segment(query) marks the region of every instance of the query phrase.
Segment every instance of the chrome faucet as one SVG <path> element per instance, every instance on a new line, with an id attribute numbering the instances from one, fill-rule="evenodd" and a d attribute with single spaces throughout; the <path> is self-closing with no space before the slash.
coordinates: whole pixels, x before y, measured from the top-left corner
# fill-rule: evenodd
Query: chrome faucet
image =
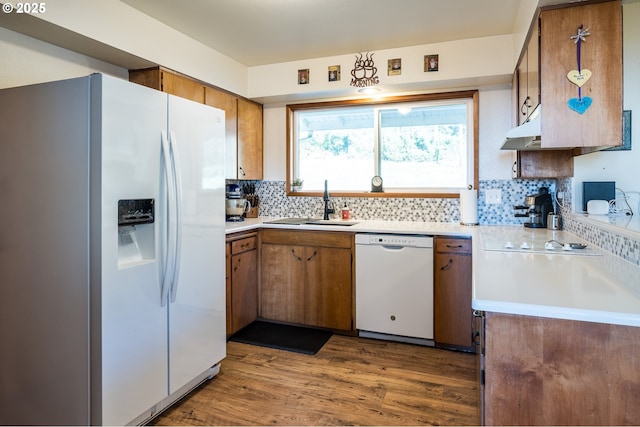
<path id="1" fill-rule="evenodd" d="M 324 213 L 323 220 L 329 220 L 329 214 L 334 214 L 335 210 L 329 208 L 329 202 L 330 200 L 328 190 L 328 182 L 329 181 L 325 180 L 324 187 L 324 193 L 323 197 L 324 205 Z"/>

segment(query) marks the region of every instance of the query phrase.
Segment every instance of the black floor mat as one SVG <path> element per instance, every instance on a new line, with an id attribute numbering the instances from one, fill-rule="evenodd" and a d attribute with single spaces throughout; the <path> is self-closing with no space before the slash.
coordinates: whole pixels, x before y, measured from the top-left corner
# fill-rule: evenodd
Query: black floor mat
<path id="1" fill-rule="evenodd" d="M 269 322 L 255 321 L 233 335 L 229 340 L 232 341 L 295 352 L 306 354 L 316 354 L 320 349 L 328 340 L 333 333 L 327 331 L 295 326 L 278 324 Z"/>

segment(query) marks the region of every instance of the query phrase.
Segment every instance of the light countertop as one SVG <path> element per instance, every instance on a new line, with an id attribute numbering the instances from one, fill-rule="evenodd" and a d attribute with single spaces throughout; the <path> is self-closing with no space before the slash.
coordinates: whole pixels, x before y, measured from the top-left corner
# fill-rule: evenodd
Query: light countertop
<path id="1" fill-rule="evenodd" d="M 281 229 L 339 231 L 361 233 L 382 233 L 468 236 L 473 239 L 473 285 L 472 308 L 476 310 L 635 326 L 640 326 L 640 267 L 591 245 L 582 255 L 578 250 L 565 252 L 560 249 L 547 251 L 543 249 L 544 242 L 553 239 L 563 242 L 585 242 L 576 236 L 565 231 L 535 230 L 517 226 L 465 226 L 455 223 L 355 220 L 358 224 L 351 226 L 329 225 L 297 225 L 263 224 L 268 218 L 256 218 L 237 223 L 226 223 L 227 234 L 268 227 Z M 510 241 L 515 248 L 502 250 L 502 241 Z M 531 248 L 519 249 L 525 241 Z"/>

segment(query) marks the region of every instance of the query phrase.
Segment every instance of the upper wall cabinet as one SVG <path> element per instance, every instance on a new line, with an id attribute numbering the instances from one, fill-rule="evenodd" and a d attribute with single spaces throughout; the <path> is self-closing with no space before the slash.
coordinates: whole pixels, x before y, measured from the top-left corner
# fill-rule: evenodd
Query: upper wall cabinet
<path id="1" fill-rule="evenodd" d="M 214 88 L 207 87 L 205 94 L 205 104 L 225 110 L 226 114 L 226 179 L 263 180 L 263 112 L 262 105 Z"/>
<path id="2" fill-rule="evenodd" d="M 137 83 L 168 93 L 225 110 L 226 157 L 226 169 L 225 178 L 230 179 L 236 179 L 259 180 L 263 179 L 263 114 L 262 105 L 245 99 L 215 87 L 209 86 L 188 77 L 160 67 L 140 70 L 129 70 L 130 81 Z"/>
<path id="3" fill-rule="evenodd" d="M 619 0 L 543 9 L 540 14 L 540 65 L 542 113 L 541 118 L 542 148 L 579 148 L 575 154 L 592 151 L 583 147 L 617 146 L 622 144 L 622 93 L 622 6 Z"/>
<path id="4" fill-rule="evenodd" d="M 522 125 L 540 103 L 539 56 L 539 29 L 537 25 L 533 29 L 527 47 L 523 52 L 517 70 L 518 94 L 518 98 L 517 125 Z"/>
<path id="5" fill-rule="evenodd" d="M 159 67 L 149 69 L 135 70 L 129 70 L 129 80 L 136 83 L 197 102 L 204 103 L 205 97 L 205 86 L 202 84 L 187 77 Z"/>

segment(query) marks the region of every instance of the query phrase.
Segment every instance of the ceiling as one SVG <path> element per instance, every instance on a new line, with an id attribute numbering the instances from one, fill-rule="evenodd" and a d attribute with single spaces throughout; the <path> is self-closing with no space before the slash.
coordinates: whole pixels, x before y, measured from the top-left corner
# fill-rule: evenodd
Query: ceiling
<path id="1" fill-rule="evenodd" d="M 190 0 L 186 1 L 166 0 L 120 0 L 131 6 L 223 54 L 247 66 L 254 66 L 379 50 L 513 33 L 513 27 L 521 2 L 535 0 Z"/>

